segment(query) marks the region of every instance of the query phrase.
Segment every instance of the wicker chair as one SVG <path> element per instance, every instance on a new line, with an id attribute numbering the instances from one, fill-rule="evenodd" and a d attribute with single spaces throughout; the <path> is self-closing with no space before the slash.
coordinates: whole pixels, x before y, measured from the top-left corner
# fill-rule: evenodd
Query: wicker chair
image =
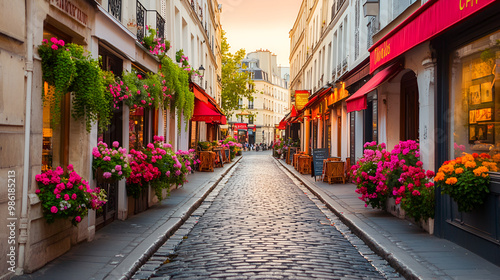
<path id="1" fill-rule="evenodd" d="M 345 177 L 344 162 L 336 161 L 332 162 L 329 162 L 327 166 L 329 167 L 327 168 L 329 183 L 331 184 L 338 180 L 338 181 L 342 181 L 343 184 L 345 184 Z"/>
<path id="2" fill-rule="evenodd" d="M 200 154 L 200 168 L 199 166 L 200 171 L 208 171 L 212 172 L 214 171 L 215 153 L 206 151 L 201 151 Z"/>

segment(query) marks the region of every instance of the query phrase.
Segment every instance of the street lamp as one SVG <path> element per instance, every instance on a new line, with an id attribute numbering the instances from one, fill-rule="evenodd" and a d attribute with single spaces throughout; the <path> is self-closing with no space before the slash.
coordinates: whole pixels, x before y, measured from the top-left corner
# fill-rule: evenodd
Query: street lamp
<path id="1" fill-rule="evenodd" d="M 203 65 L 201 65 L 198 70 L 199 71 L 201 76 L 204 76 L 205 68 L 204 69 Z"/>

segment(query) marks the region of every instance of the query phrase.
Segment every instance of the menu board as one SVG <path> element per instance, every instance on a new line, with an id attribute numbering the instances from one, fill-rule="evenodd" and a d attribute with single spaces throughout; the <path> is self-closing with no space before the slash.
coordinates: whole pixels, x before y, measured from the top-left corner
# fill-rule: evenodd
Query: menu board
<path id="1" fill-rule="evenodd" d="M 312 155 L 313 157 L 313 176 L 322 176 L 323 172 L 323 160 L 329 158 L 329 153 L 328 149 L 324 148 L 322 149 L 313 149 Z"/>

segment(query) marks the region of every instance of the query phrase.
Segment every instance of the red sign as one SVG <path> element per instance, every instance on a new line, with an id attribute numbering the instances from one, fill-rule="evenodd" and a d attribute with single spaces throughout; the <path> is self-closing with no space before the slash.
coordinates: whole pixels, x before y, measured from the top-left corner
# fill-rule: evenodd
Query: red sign
<path id="1" fill-rule="evenodd" d="M 372 73 L 377 69 L 388 62 L 416 46 L 435 37 L 449 28 L 492 3 L 496 0 L 429 0 L 400 24 L 385 36 L 377 42 L 369 49 L 370 53 L 370 73 Z"/>
<path id="2" fill-rule="evenodd" d="M 308 99 L 310 95 L 310 92 L 307 90 L 296 90 L 295 93 L 295 106 L 297 110 L 299 110 L 303 109 L 306 104 L 307 104 L 309 100 Z"/>
<path id="3" fill-rule="evenodd" d="M 245 123 L 236 123 L 234 124 L 233 125 L 233 129 L 236 130 L 247 130 L 247 124 Z"/>

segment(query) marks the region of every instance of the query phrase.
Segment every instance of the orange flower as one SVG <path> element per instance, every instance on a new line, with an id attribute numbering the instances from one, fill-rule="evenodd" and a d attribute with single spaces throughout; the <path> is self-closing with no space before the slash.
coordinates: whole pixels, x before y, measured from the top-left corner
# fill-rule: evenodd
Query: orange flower
<path id="1" fill-rule="evenodd" d="M 455 173 L 458 174 L 460 174 L 464 172 L 463 168 L 457 168 L 456 170 L 455 168 Z"/>
<path id="2" fill-rule="evenodd" d="M 462 162 L 462 158 L 460 157 L 456 158 L 455 160 L 457 164 L 461 164 Z"/>
<path id="3" fill-rule="evenodd" d="M 483 173 L 485 173 L 489 172 L 488 168 L 484 166 L 481 166 L 477 168 L 473 170 L 473 171 L 476 177 L 477 175 L 478 177 L 483 175 Z"/>
<path id="4" fill-rule="evenodd" d="M 453 165 L 445 165 L 441 167 L 440 170 L 441 171 L 445 173 L 451 173 L 455 170 L 454 169 Z"/>
<path id="5" fill-rule="evenodd" d="M 491 158 L 496 162 L 500 162 L 500 154 L 496 154 Z"/>
<path id="6" fill-rule="evenodd" d="M 462 158 L 462 163 L 465 163 L 467 161 L 474 161 L 474 157 L 472 155 L 468 154 L 465 153 L 463 157 Z"/>
<path id="7" fill-rule="evenodd" d="M 458 179 L 457 181 L 457 178 L 453 177 L 448 178 L 445 182 L 445 183 L 449 185 L 453 185 L 453 184 L 457 183 Z"/>
<path id="8" fill-rule="evenodd" d="M 438 172 L 434 178 L 435 183 L 436 182 L 444 180 L 445 176 L 446 175 L 442 172 Z"/>
<path id="9" fill-rule="evenodd" d="M 475 168 L 476 166 L 476 165 L 475 161 L 469 161 L 465 163 L 465 167 L 468 168 Z"/>

